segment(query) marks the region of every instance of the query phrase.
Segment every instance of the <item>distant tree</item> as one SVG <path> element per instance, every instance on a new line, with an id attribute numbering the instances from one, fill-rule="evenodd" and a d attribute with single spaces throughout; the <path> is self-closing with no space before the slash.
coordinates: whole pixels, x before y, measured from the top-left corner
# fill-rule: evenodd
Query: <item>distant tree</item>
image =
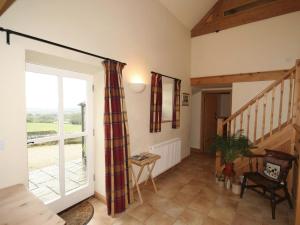
<path id="1" fill-rule="evenodd" d="M 32 123 L 53 123 L 57 121 L 57 115 L 55 114 L 34 114 L 30 113 L 28 114 L 27 115 L 27 122 Z"/>
<path id="2" fill-rule="evenodd" d="M 78 125 L 82 123 L 82 117 L 81 113 L 73 113 L 75 114 L 71 114 L 70 117 L 70 123 L 76 125 Z"/>
<path id="3" fill-rule="evenodd" d="M 32 123 L 34 120 L 34 115 L 30 113 L 28 114 L 27 115 L 27 121 L 28 123 Z"/>
<path id="4" fill-rule="evenodd" d="M 44 123 L 53 123 L 57 121 L 57 115 L 53 114 L 46 114 L 44 115 L 39 115 L 41 116 L 37 119 L 40 120 L 37 122 Z"/>

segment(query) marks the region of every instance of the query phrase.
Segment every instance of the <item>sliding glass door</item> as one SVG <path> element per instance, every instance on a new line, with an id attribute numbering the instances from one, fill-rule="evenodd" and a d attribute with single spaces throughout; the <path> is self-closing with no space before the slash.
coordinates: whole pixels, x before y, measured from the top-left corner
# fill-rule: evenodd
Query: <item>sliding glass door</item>
<path id="1" fill-rule="evenodd" d="M 93 93 L 92 89 L 93 81 L 91 76 L 72 72 L 28 64 L 26 70 L 26 91 L 27 113 L 27 134 L 28 156 L 29 178 L 29 190 L 56 212 L 60 211 L 94 194 L 93 165 L 93 148 L 92 105 Z"/>

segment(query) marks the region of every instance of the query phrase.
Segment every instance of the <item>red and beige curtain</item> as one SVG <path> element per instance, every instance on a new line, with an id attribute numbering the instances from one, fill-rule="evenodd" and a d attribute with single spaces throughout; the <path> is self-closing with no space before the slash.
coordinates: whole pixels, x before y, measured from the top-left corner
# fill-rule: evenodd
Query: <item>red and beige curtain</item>
<path id="1" fill-rule="evenodd" d="M 173 105 L 172 123 L 172 128 L 175 129 L 180 127 L 180 96 L 181 84 L 181 80 L 174 79 L 174 91 L 173 96 L 174 94 Z"/>
<path id="2" fill-rule="evenodd" d="M 161 130 L 162 110 L 162 76 L 159 74 L 152 72 L 151 83 L 151 93 L 150 112 L 150 131 L 151 133 L 160 132 Z"/>
<path id="3" fill-rule="evenodd" d="M 131 166 L 128 159 L 130 155 L 129 138 L 127 120 L 127 115 L 125 103 L 124 89 L 122 83 L 122 70 L 125 64 L 113 61 L 107 60 L 103 62 L 105 69 L 105 108 L 104 117 L 105 139 L 105 155 L 106 177 L 106 195 L 108 214 L 111 215 L 125 211 L 129 204 L 133 201 L 131 176 L 129 174 L 129 167 Z"/>

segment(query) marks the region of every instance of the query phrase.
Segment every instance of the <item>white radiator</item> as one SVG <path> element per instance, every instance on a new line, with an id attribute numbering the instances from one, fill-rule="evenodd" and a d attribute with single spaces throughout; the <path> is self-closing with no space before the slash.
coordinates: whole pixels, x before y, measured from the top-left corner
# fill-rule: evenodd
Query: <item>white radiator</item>
<path id="1" fill-rule="evenodd" d="M 181 140 L 178 138 L 171 140 L 154 145 L 150 147 L 150 153 L 152 153 L 160 155 L 162 157 L 156 163 L 156 164 L 153 170 L 153 176 L 155 177 L 160 174 L 177 164 L 181 161 Z"/>

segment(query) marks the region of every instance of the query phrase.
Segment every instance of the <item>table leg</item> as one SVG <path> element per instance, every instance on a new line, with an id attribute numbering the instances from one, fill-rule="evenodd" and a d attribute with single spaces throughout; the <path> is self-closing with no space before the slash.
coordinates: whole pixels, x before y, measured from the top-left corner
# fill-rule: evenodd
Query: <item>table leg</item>
<path id="1" fill-rule="evenodd" d="M 152 172 L 154 168 L 156 161 L 154 161 L 151 168 L 150 168 L 148 163 L 147 167 L 149 174 L 147 181 L 149 178 L 150 177 L 154 188 L 155 192 L 157 192 L 157 188 L 153 178 L 152 176 Z"/>
<path id="2" fill-rule="evenodd" d="M 145 165 L 141 167 L 140 168 L 137 178 L 137 182 L 138 182 L 142 173 L 145 166 Z"/>
<path id="3" fill-rule="evenodd" d="M 141 193 L 138 182 L 141 172 L 141 171 L 143 168 L 143 167 L 141 168 L 137 179 L 135 175 L 135 174 L 132 167 L 131 166 L 131 170 L 135 184 L 135 186 L 136 186 L 140 201 L 141 201 L 141 204 L 143 204 L 143 201 Z"/>

